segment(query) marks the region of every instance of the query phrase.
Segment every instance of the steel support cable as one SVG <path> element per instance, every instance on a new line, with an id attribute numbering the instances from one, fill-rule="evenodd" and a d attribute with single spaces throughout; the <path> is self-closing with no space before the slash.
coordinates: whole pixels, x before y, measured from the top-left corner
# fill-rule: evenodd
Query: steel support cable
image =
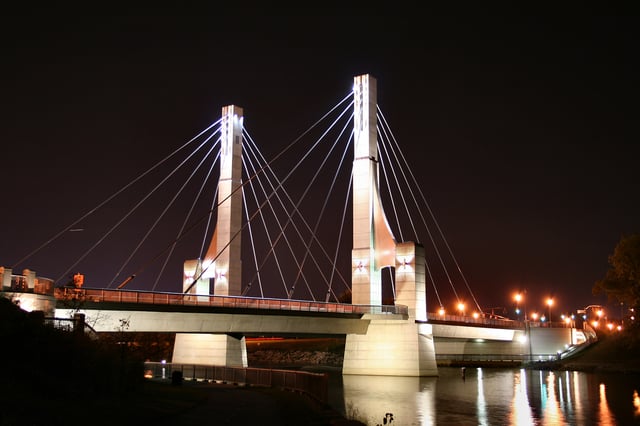
<path id="1" fill-rule="evenodd" d="M 305 260 L 309 251 L 309 246 L 304 242 L 304 238 L 300 232 L 296 224 L 293 220 L 293 216 L 288 214 L 289 219 L 284 228 L 282 226 L 274 211 L 275 218 L 281 231 L 281 233 L 278 238 L 278 241 L 281 235 L 285 238 L 285 241 L 289 247 L 292 255 L 295 260 L 298 267 L 298 275 L 292 289 L 287 292 L 289 298 L 291 298 L 297 281 L 301 273 L 304 263 L 299 263 L 287 237 L 286 236 L 285 229 L 288 223 L 292 223 L 293 227 L 297 232 L 300 239 L 306 247 Z M 303 279 L 312 298 L 315 302 L 315 297 L 311 289 L 305 276 L 303 274 Z M 313 183 L 318 174 L 319 170 L 314 176 L 311 183 L 307 187 L 301 199 L 302 200 L 308 191 L 309 188 Z M 323 278 L 328 285 L 326 278 L 322 272 L 322 268 L 318 265 L 317 261 L 313 259 L 315 264 Z M 286 208 L 279 195 L 276 194 L 277 199 L 279 200 L 283 209 L 286 213 Z M 312 229 L 311 233 L 312 239 L 316 235 Z M 273 251 L 275 255 L 275 248 L 276 244 L 272 244 Z M 337 120 L 333 122 L 330 128 L 334 126 Z M 323 139 L 326 133 L 321 136 L 319 140 Z M 327 161 L 326 155 L 323 164 Z M 313 149 L 318 145 L 316 143 L 312 149 Z M 322 169 L 321 165 L 318 169 Z"/>
<path id="2" fill-rule="evenodd" d="M 411 173 L 409 166 L 401 151 L 392 133 L 391 135 L 390 142 L 392 139 L 395 143 L 395 147 L 401 154 L 404 163 L 402 163 L 396 158 L 397 161 L 402 172 L 403 177 L 418 211 L 437 256 L 451 288 L 457 300 L 460 300 L 448 270 L 438 247 L 435 241 L 432 233 L 422 213 L 418 203 L 415 197 L 412 189 L 404 172 L 405 168 Z M 381 117 L 381 121 L 384 126 L 389 127 L 382 113 L 378 108 L 379 116 Z M 414 177 L 415 186 L 419 188 L 416 181 Z M 435 220 L 432 213 L 432 218 Z"/>
<path id="3" fill-rule="evenodd" d="M 378 128 L 378 131 L 383 130 L 379 133 L 382 141 L 381 147 L 382 146 L 384 154 L 387 156 L 393 177 L 396 185 L 400 194 L 401 198 L 403 204 L 409 221 L 414 234 L 414 239 L 418 242 L 420 242 L 419 237 L 414 224 L 413 219 L 406 201 L 402 187 L 399 182 L 396 172 L 396 167 L 393 167 L 394 164 L 397 164 L 404 177 L 404 173 L 402 165 L 398 160 L 393 149 L 393 146 L 388 143 L 385 143 L 386 137 L 386 132 L 383 126 L 382 129 Z M 387 145 L 394 155 L 395 163 L 387 151 Z M 389 185 L 389 190 L 391 194 L 392 192 L 389 183 L 391 181 L 387 180 L 387 184 Z M 406 177 L 405 182 L 406 184 Z"/>
<path id="4" fill-rule="evenodd" d="M 391 267 L 387 267 L 384 269 L 387 269 L 389 274 L 392 291 L 394 304 L 395 304 L 396 298 L 395 278 L 395 275 L 391 273 Z"/>
<path id="5" fill-rule="evenodd" d="M 220 150 L 218 150 L 213 162 L 204 178 L 197 194 L 194 198 L 194 200 L 189 210 L 185 216 L 185 218 L 178 233 L 178 235 L 182 232 L 189 220 L 201 195 L 220 156 Z M 174 242 L 169 251 L 152 287 L 152 291 L 156 291 L 155 290 L 168 263 L 168 262 L 172 255 L 176 245 Z M 208 230 L 209 220 L 207 226 L 204 232 L 206 237 Z M 213 199 L 215 201 L 218 189 L 216 188 Z M 221 142 L 221 138 L 219 138 L 213 146 Z"/>
<path id="6" fill-rule="evenodd" d="M 277 193 L 277 188 L 282 187 L 283 183 L 284 182 L 280 182 L 277 176 L 270 167 L 268 171 L 269 171 L 273 177 L 274 181 L 278 182 L 278 187 L 274 187 L 268 174 L 265 174 L 272 190 L 276 195 L 280 201 L 283 208 L 286 211 L 284 204 Z M 312 228 L 301 214 L 299 216 L 308 231 L 313 235 Z M 316 242 L 317 242 L 321 250 L 327 259 L 331 262 L 331 258 L 326 251 L 320 242 L 316 238 Z M 283 187 L 283 192 L 287 199 L 295 209 L 296 208 L 295 203 Z M 341 279 L 346 288 L 350 290 L 348 283 L 339 271 L 336 271 Z M 251 138 L 251 136 L 247 134 L 247 139 L 251 141 L 255 145 L 256 145 Z M 294 222 L 294 226 L 297 230 L 297 227 Z M 301 235 L 301 233 L 298 229 L 298 234 Z M 256 152 L 260 153 L 260 151 L 256 149 Z M 264 156 L 260 158 L 264 160 Z M 331 264 L 335 265 L 335 261 Z"/>
<path id="7" fill-rule="evenodd" d="M 280 186 L 293 174 L 302 163 L 319 144 L 326 135 L 335 125 L 338 121 L 351 107 L 352 103 L 351 102 L 348 106 L 318 139 L 306 153 L 302 158 L 283 180 Z M 310 187 L 318 176 L 318 172 L 317 171 L 311 182 L 307 187 L 305 191 L 296 204 L 294 204 L 294 213 L 297 213 L 301 217 L 298 207 L 305 197 L 308 192 Z M 285 225 L 277 239 L 276 244 L 273 245 L 272 250 L 275 249 L 275 246 L 284 232 L 289 223 L 293 223 L 293 215 L 289 215 L 289 219 Z M 317 267 L 325 280 L 324 276 L 320 267 Z M 311 236 L 315 236 L 311 229 Z M 320 242 L 316 240 L 320 246 L 322 246 Z M 292 295 L 292 291 L 287 293 Z M 304 218 L 302 218 L 303 222 Z"/>
<path id="8" fill-rule="evenodd" d="M 258 274 L 272 253 L 279 271 L 286 295 L 291 298 L 286 285 L 286 280 L 282 274 L 282 272 L 275 248 L 280 237 L 276 237 L 276 242 L 274 243 L 267 228 L 266 224 L 263 220 L 265 231 L 269 236 L 270 250 L 265 257 L 255 273 Z M 297 258 L 290 242 L 285 233 L 279 218 L 271 202 L 269 202 L 269 205 L 274 218 L 281 234 L 285 240 L 285 242 L 298 268 L 300 268 L 300 263 Z M 281 206 L 285 214 L 289 217 L 287 210 L 282 201 L 278 193 L 276 192 L 276 199 L 279 200 Z M 266 196 L 267 192 L 261 180 L 259 180 L 263 195 Z M 269 176 L 265 173 L 265 178 L 269 183 L 273 190 L 273 186 L 270 182 Z M 298 231 L 298 235 L 301 240 L 303 239 L 294 223 L 294 228 Z M 254 153 L 255 159 L 259 162 L 258 158 Z M 313 294 L 311 292 L 311 297 L 315 300 Z M 257 150 L 257 146 L 253 147 Z"/>
<path id="9" fill-rule="evenodd" d="M 351 193 L 351 188 L 353 179 L 353 175 L 351 172 L 349 179 L 349 183 L 348 188 L 343 206 L 343 209 L 339 232 L 336 241 L 336 249 L 334 254 L 333 263 L 334 267 L 332 268 L 329 288 L 326 297 L 325 302 L 328 302 L 330 293 L 334 295 L 335 300 L 339 301 L 332 289 L 333 279 L 334 273 L 338 273 L 341 278 L 345 282 L 345 286 L 349 292 L 352 292 L 351 287 L 347 284 L 337 268 L 337 259 L 340 249 L 342 236 L 346 220 L 346 216 L 349 204 L 349 201 Z M 353 140 L 353 131 L 347 145 L 345 149 L 349 149 Z"/>
<path id="10" fill-rule="evenodd" d="M 145 235 L 141 238 L 137 246 L 133 250 L 111 281 L 107 286 L 109 289 L 113 283 L 122 271 L 131 260 L 164 216 L 171 207 L 204 162 L 211 153 L 215 145 L 215 143 L 204 156 L 198 165 L 194 168 L 189 176 L 158 216 L 154 222 L 149 228 Z"/>
<path id="11" fill-rule="evenodd" d="M 174 151 L 130 182 L 124 186 L 93 208 L 49 239 L 44 243 L 15 263 L 12 267 L 12 269 L 28 259 L 32 256 L 67 232 L 73 227 L 92 214 L 133 185 L 138 181 L 165 162 L 194 141 L 207 131 L 219 123 L 222 120 L 218 120 L 209 126 L 180 147 Z"/>
<path id="12" fill-rule="evenodd" d="M 443 305 L 434 279 L 430 266 L 425 257 L 424 261 L 426 270 L 428 274 L 431 281 L 432 285 L 440 306 L 442 309 Z"/>
<path id="13" fill-rule="evenodd" d="M 243 195 L 242 199 L 243 199 L 245 218 L 247 223 L 249 223 L 248 227 L 249 239 L 254 262 L 254 267 L 258 270 L 258 263 L 255 245 L 254 242 L 253 234 L 251 225 L 249 221 L 248 208 L 245 196 L 243 190 Z M 261 298 L 264 298 L 264 292 L 263 290 L 261 277 L 258 273 L 257 279 Z M 247 287 L 251 286 L 250 282 Z M 243 291 L 243 295 L 246 293 Z"/>
<path id="14" fill-rule="evenodd" d="M 482 311 L 456 259 L 432 210 L 415 178 L 415 177 L 408 166 L 406 159 L 399 148 L 397 141 L 392 133 L 392 139 L 396 146 L 397 146 L 401 156 L 412 179 L 413 183 L 417 189 L 440 235 L 446 246 L 448 251 L 470 294 L 477 308 Z M 450 283 L 454 291 L 456 297 L 459 301 L 459 298 L 451 280 Z M 382 118 L 386 125 L 386 120 L 381 111 L 380 113 Z M 424 218 L 420 212 L 425 227 L 427 226 Z M 429 230 L 429 235 L 433 243 L 433 239 Z M 449 275 L 447 271 L 447 278 L 450 280 Z M 412 190 L 411 195 L 415 198 Z M 417 205 L 417 201 L 415 201 Z"/>
<path id="15" fill-rule="evenodd" d="M 394 198 L 392 189 L 390 184 L 390 180 L 387 174 L 385 163 L 384 161 L 380 161 L 380 165 L 381 165 L 385 183 L 388 191 L 396 225 L 397 228 L 400 234 L 400 240 L 405 241 L 403 234 L 403 230 L 400 224 L 399 216 L 397 210 L 395 203 L 395 198 Z M 380 151 L 380 144 L 378 144 L 378 151 Z M 400 190 L 399 185 L 398 188 Z"/>
<path id="16" fill-rule="evenodd" d="M 217 198 L 219 193 L 219 188 L 217 184 L 216 186 L 207 217 L 207 222 L 204 229 L 203 234 L 201 245 L 199 252 L 198 258 L 202 259 L 205 254 L 205 248 L 207 245 L 207 241 L 209 241 L 209 229 L 210 229 Z M 209 174 L 213 172 L 215 165 L 220 158 L 222 152 L 218 152 L 218 154 L 209 172 Z M 186 219 L 181 228 L 178 235 L 181 233 L 186 225 Z M 206 180 L 203 183 L 203 188 L 200 190 L 204 189 L 204 185 L 210 176 L 208 175 Z M 191 213 L 190 211 L 187 219 L 190 217 Z"/>
<path id="17" fill-rule="evenodd" d="M 341 169 L 347 154 L 347 148 L 349 147 L 349 143 L 347 143 L 343 151 L 342 156 L 334 174 L 331 184 L 328 190 L 311 235 L 311 241 L 308 241 L 305 245 L 307 249 L 302 263 L 303 267 L 310 252 L 310 248 L 316 234 L 318 228 L 323 216 L 331 194 L 333 192 L 340 169 Z M 304 197 L 312 184 L 323 169 L 329 157 L 338 144 L 338 142 L 345 132 L 347 127 L 351 122 L 352 114 L 343 127 L 331 146 L 329 151 L 320 165 L 310 184 L 302 197 Z M 293 292 L 299 276 L 302 271 L 300 268 L 298 274 L 291 290 Z M 320 272 L 328 287 L 329 283 L 322 272 Z M 312 258 L 317 265 L 316 259 L 312 255 Z"/>
<path id="18" fill-rule="evenodd" d="M 143 270 L 149 264 L 155 262 L 156 259 L 166 251 L 174 244 L 181 239 L 196 226 L 214 210 L 241 189 L 259 174 L 263 172 L 264 168 L 277 160 L 296 144 L 320 122 L 327 116 L 331 114 L 336 108 L 346 100 L 353 96 L 351 92 L 350 94 L 346 96 L 327 113 L 315 123 L 288 145 L 266 164 L 262 169 L 258 170 L 256 175 L 250 176 L 247 181 L 243 181 L 242 184 L 235 188 L 225 199 L 221 200 L 207 213 L 196 220 L 190 227 L 186 229 L 185 233 L 179 236 L 162 250 L 158 253 L 149 261 L 142 266 L 139 271 Z M 203 275 L 206 269 L 194 280 L 194 284 Z M 232 241 L 242 230 L 244 227 L 232 237 Z M 186 293 L 195 285 L 193 284 L 183 293 Z M 224 247 L 226 248 L 231 242 L 231 241 Z M 216 256 L 215 260 L 220 256 Z"/>
<path id="19" fill-rule="evenodd" d="M 203 142 L 190 154 L 167 176 L 158 184 L 144 197 L 122 218 L 111 228 L 107 232 L 102 238 L 101 238 L 86 252 L 66 271 L 62 275 L 56 282 L 60 280 L 65 276 L 81 261 L 89 254 L 109 235 L 120 225 L 143 203 L 186 163 L 195 153 L 203 147 L 206 143 L 215 133 L 214 133 Z"/>
<path id="20" fill-rule="evenodd" d="M 445 245 L 458 271 L 464 282 L 466 287 L 474 302 L 477 308 L 482 312 L 482 310 L 473 293 L 466 278 L 463 273 L 455 256 L 442 230 L 431 209 L 414 176 L 411 171 L 405 158 L 400 150 L 396 140 L 392 134 L 392 138 L 398 148 L 398 149 L 411 175 L 411 177 L 423 200 Z M 411 191 L 414 201 L 418 205 L 412 190 Z M 384 116 L 381 114 L 384 121 Z"/>
<path id="21" fill-rule="evenodd" d="M 271 238 L 271 234 L 267 228 L 266 223 L 263 219 L 263 225 L 268 238 L 270 249 L 268 253 L 264 257 L 261 263 L 256 267 L 256 271 L 251 279 L 247 288 L 247 292 L 248 292 L 254 279 L 259 276 L 261 271 L 269 258 L 273 253 L 274 260 L 278 269 L 284 289 L 285 294 L 289 297 L 289 292 L 286 284 L 286 280 L 283 275 L 280 263 L 275 249 L 278 239 L 274 242 Z M 284 236 L 286 244 L 293 258 L 299 267 L 299 264 L 294 251 L 287 237 L 282 233 L 283 229 L 277 214 L 271 203 L 269 203 L 272 213 L 280 231 Z M 265 178 L 269 184 L 275 196 L 279 201 L 284 212 L 288 215 L 287 210 L 285 206 L 270 180 L 269 174 L 265 173 Z M 268 193 L 260 180 L 260 185 L 264 196 Z M 259 164 L 259 157 L 253 150 L 252 153 L 256 159 Z M 298 230 L 294 223 L 294 228 L 298 231 L 299 237 L 302 239 Z M 252 147 L 257 151 L 257 145 Z M 273 174 L 272 170 L 269 171 Z M 285 193 L 286 191 L 282 188 Z"/>
<path id="22" fill-rule="evenodd" d="M 250 156 L 251 152 L 251 147 L 248 143 L 247 157 L 243 157 L 242 165 L 244 166 L 249 176 L 250 174 L 248 166 L 251 166 L 251 173 L 256 171 Z M 287 288 L 286 283 L 280 263 L 278 259 L 277 253 L 273 252 L 274 258 L 284 289 L 285 294 L 287 294 Z M 273 247 L 273 241 L 268 227 L 262 211 L 260 209 L 260 217 L 270 246 Z M 250 186 L 256 204 L 259 204 L 259 199 L 253 183 Z M 279 221 L 270 201 L 268 204 L 274 217 L 279 225 Z M 257 180 L 260 186 L 265 197 L 267 193 L 264 189 L 261 178 Z M 263 264 L 259 266 L 256 265 L 256 275 L 258 275 Z M 291 249 L 292 255 L 295 260 L 295 255 Z M 263 262 L 267 260 L 268 254 L 263 260 Z M 251 283 L 253 280 L 253 276 L 250 281 Z M 247 288 L 252 287 L 249 284 Z M 243 191 L 244 194 L 247 191 Z"/>

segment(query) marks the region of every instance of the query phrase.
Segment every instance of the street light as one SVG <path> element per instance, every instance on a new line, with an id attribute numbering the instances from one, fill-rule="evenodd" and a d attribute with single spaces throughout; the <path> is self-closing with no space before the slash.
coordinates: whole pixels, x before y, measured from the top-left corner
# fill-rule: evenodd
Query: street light
<path id="1" fill-rule="evenodd" d="M 551 307 L 553 304 L 553 300 L 552 298 L 548 298 L 546 302 L 548 306 L 548 314 L 549 323 L 551 323 Z"/>
<path id="2" fill-rule="evenodd" d="M 514 298 L 516 302 L 516 314 L 518 317 L 519 318 L 520 311 L 519 304 L 522 299 L 522 295 L 520 293 L 516 293 L 518 294 L 515 294 Z M 526 316 L 526 311 L 525 314 Z"/>
<path id="3" fill-rule="evenodd" d="M 458 310 L 459 310 L 461 315 L 464 316 L 464 311 L 465 307 L 464 303 L 460 302 L 459 302 L 457 306 Z"/>

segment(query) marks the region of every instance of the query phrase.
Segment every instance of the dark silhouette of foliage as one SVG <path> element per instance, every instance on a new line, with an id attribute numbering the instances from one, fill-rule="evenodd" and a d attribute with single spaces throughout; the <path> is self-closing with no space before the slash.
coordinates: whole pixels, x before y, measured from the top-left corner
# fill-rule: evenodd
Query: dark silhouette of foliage
<path id="1" fill-rule="evenodd" d="M 606 294 L 609 300 L 623 303 L 634 309 L 637 314 L 640 304 L 640 234 L 634 234 L 629 236 L 623 236 L 615 248 L 613 254 L 609 256 L 608 261 L 610 266 L 604 279 L 596 282 L 593 288 L 593 293 L 598 294 L 602 293 Z"/>
<path id="2" fill-rule="evenodd" d="M 58 392 L 68 392 L 70 396 L 75 394 L 92 395 L 119 394 L 135 389 L 143 380 L 143 360 L 129 353 L 127 349 L 102 340 L 92 340 L 88 335 L 61 330 L 45 324 L 42 312 L 25 312 L 5 297 L 0 297 L 0 339 L 3 343 L 3 365 L 5 369 L 1 386 L 6 390 L 14 384 L 38 383 L 32 387 L 33 392 L 41 393 Z"/>

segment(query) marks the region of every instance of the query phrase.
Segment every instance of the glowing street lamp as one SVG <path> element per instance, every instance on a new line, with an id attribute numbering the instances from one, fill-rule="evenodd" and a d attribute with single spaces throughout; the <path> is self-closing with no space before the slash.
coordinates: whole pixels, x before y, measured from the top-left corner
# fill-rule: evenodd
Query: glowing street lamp
<path id="1" fill-rule="evenodd" d="M 553 300 L 552 298 L 548 298 L 546 302 L 548 306 L 548 314 L 549 323 L 551 323 L 551 307 L 553 304 Z"/>
<path id="2" fill-rule="evenodd" d="M 441 306 L 438 312 L 440 316 L 444 316 L 445 312 L 445 309 L 442 307 Z"/>
<path id="3" fill-rule="evenodd" d="M 516 314 L 519 318 L 520 310 L 519 306 L 521 299 L 522 301 L 522 296 L 520 293 L 516 293 L 518 294 L 515 294 L 514 298 L 516 302 Z M 525 314 L 526 316 L 526 311 Z"/>
<path id="4" fill-rule="evenodd" d="M 538 317 L 538 313 L 536 312 L 535 312 L 531 314 L 532 319 L 535 321 L 537 321 Z"/>
<path id="5" fill-rule="evenodd" d="M 464 315 L 464 311 L 465 307 L 464 303 L 460 302 L 459 302 L 457 306 L 458 310 L 459 310 L 461 315 Z"/>

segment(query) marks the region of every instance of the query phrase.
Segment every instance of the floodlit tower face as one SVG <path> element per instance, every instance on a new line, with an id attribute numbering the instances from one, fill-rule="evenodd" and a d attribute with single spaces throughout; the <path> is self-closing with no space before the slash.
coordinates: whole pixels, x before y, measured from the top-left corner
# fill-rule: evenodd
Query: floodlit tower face
<path id="1" fill-rule="evenodd" d="M 212 294 L 210 280 L 214 279 L 214 287 L 213 294 L 220 295 L 241 295 L 241 247 L 242 191 L 240 187 L 242 183 L 241 165 L 242 145 L 243 110 L 236 106 L 230 105 L 222 108 L 220 171 L 218 186 L 218 193 L 217 222 L 215 231 L 204 259 L 189 260 L 184 263 L 184 276 L 183 289 L 190 288 L 190 293 L 204 295 Z"/>
<path id="2" fill-rule="evenodd" d="M 386 221 L 379 194 L 379 189 L 376 117 L 377 94 L 376 79 L 368 75 L 361 75 L 354 78 L 354 152 L 353 175 L 353 200 L 352 303 L 378 305 L 382 303 L 382 281 L 380 271 L 383 266 L 395 265 L 395 240 Z"/>
<path id="3" fill-rule="evenodd" d="M 203 260 L 203 268 L 206 269 L 205 275 L 214 279 L 214 295 L 231 295 L 236 296 L 241 294 L 241 238 L 240 234 L 242 223 L 242 166 L 241 162 L 242 148 L 243 109 L 232 105 L 222 108 L 221 135 L 220 174 L 218 188 L 217 225 L 209 248 Z"/>

